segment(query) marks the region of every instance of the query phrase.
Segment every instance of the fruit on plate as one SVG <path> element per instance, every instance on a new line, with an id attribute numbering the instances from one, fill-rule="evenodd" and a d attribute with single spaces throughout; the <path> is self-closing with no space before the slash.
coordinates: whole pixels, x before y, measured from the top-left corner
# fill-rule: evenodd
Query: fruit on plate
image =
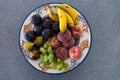
<path id="1" fill-rule="evenodd" d="M 32 16 L 31 20 L 32 24 L 34 24 L 36 26 L 41 26 L 42 22 L 42 19 L 40 15 L 38 14 L 36 14 Z"/>
<path id="2" fill-rule="evenodd" d="M 65 13 L 67 18 L 67 22 L 69 27 L 74 27 L 74 22 L 71 16 L 66 12 Z"/>
<path id="3" fill-rule="evenodd" d="M 44 40 L 47 40 L 53 36 L 53 34 L 52 30 L 48 29 L 44 29 L 42 32 L 42 37 L 43 35 Z"/>
<path id="4" fill-rule="evenodd" d="M 34 43 L 30 42 L 26 42 L 24 45 L 24 49 L 27 51 L 31 51 L 33 49 Z"/>
<path id="5" fill-rule="evenodd" d="M 42 45 L 44 42 L 44 40 L 42 36 L 40 36 L 36 37 L 36 39 L 34 40 L 34 44 L 38 46 Z"/>
<path id="6" fill-rule="evenodd" d="M 41 36 L 43 28 L 42 30 L 42 26 L 35 26 L 33 30 L 35 33 L 35 35 L 40 36 Z"/>
<path id="7" fill-rule="evenodd" d="M 68 30 L 63 33 L 59 32 L 57 35 L 58 40 L 65 43 L 66 42 L 70 40 L 71 38 L 71 32 Z"/>
<path id="8" fill-rule="evenodd" d="M 61 4 L 56 7 L 58 7 L 66 11 L 72 18 L 74 22 L 74 24 L 78 24 L 79 20 L 78 13 L 75 11 L 76 10 L 67 4 Z"/>
<path id="9" fill-rule="evenodd" d="M 48 8 L 48 13 L 50 18 L 54 21 L 58 22 L 59 21 L 58 16 L 58 15 L 53 12 L 51 8 Z"/>
<path id="10" fill-rule="evenodd" d="M 72 36 L 71 39 L 69 41 L 65 42 L 62 43 L 63 46 L 67 48 L 69 48 L 73 46 L 75 42 L 74 38 Z"/>
<path id="11" fill-rule="evenodd" d="M 79 39 L 81 36 L 83 32 L 83 28 L 79 25 L 76 25 L 72 28 L 71 33 L 72 31 L 72 36 L 77 39 Z"/>
<path id="12" fill-rule="evenodd" d="M 52 23 L 53 23 L 51 19 L 48 18 L 44 20 L 43 25 L 43 29 L 50 29 L 52 27 Z"/>
<path id="13" fill-rule="evenodd" d="M 64 33 L 67 29 L 67 18 L 65 13 L 62 9 L 58 8 L 56 8 L 57 10 L 58 15 L 59 19 L 59 26 L 60 32 Z"/>
<path id="14" fill-rule="evenodd" d="M 40 52 L 38 50 L 34 50 L 30 52 L 30 58 L 33 60 L 38 60 L 36 59 L 40 58 Z"/>
<path id="15" fill-rule="evenodd" d="M 64 60 L 68 58 L 68 50 L 64 47 L 58 47 L 55 51 L 56 57 L 60 58 L 60 59 Z"/>
<path id="16" fill-rule="evenodd" d="M 59 31 L 59 23 L 58 22 L 54 22 L 52 26 L 52 30 L 55 34 L 59 33 L 60 29 Z"/>
<path id="17" fill-rule="evenodd" d="M 76 60 L 80 59 L 82 55 L 82 49 L 81 48 L 77 46 L 74 46 L 70 48 L 69 51 L 69 55 L 71 59 Z"/>
<path id="18" fill-rule="evenodd" d="M 26 32 L 24 37 L 25 37 L 26 40 L 29 41 L 33 42 L 35 40 L 36 36 L 34 32 L 35 31 L 30 30 Z"/>
<path id="19" fill-rule="evenodd" d="M 51 47 L 53 47 L 55 49 L 61 46 L 61 42 L 58 40 L 56 36 L 53 37 L 49 39 L 49 40 Z"/>

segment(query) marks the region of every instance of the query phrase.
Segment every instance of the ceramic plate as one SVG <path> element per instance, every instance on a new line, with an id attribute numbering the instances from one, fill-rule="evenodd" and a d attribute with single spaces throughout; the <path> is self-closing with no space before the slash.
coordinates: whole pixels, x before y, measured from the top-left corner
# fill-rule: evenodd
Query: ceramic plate
<path id="1" fill-rule="evenodd" d="M 26 31 L 33 29 L 34 26 L 33 25 L 31 22 L 31 18 L 34 14 L 38 14 L 42 16 L 43 17 L 47 16 L 48 15 L 47 10 L 46 6 L 47 7 L 48 6 L 53 7 L 62 3 L 51 3 L 49 4 L 45 4 L 39 7 L 38 7 L 28 14 L 28 15 L 25 19 L 22 25 L 20 32 L 20 39 L 19 37 L 20 48 L 24 57 L 26 60 L 31 66 L 39 71 L 50 74 L 58 74 L 68 72 L 74 69 L 83 62 L 87 55 L 91 45 L 91 32 L 90 27 L 87 20 L 86 19 L 81 12 L 75 9 L 79 16 L 79 25 L 82 26 L 83 30 L 82 36 L 80 38 L 77 43 L 78 46 L 82 47 L 82 56 L 79 60 L 75 60 L 77 61 L 71 59 L 71 58 L 66 59 L 65 62 L 69 64 L 69 70 L 64 72 L 60 71 L 61 70 L 56 70 L 49 68 L 43 68 L 39 67 L 39 63 L 42 61 L 40 59 L 36 60 L 31 60 L 29 57 L 29 52 L 24 50 L 24 48 L 23 47 L 26 42 L 25 38 L 24 37 Z"/>

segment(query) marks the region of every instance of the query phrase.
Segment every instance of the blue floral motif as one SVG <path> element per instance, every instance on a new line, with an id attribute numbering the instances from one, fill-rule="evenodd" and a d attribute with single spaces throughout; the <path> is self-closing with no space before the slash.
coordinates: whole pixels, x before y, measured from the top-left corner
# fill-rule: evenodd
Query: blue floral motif
<path id="1" fill-rule="evenodd" d="M 29 52 L 27 51 L 25 51 L 23 52 L 26 59 L 29 59 L 30 57 Z"/>
<path id="2" fill-rule="evenodd" d="M 71 60 L 70 69 L 71 69 L 75 68 L 78 64 L 77 61 L 73 60 Z"/>
<path id="3" fill-rule="evenodd" d="M 85 18 L 81 15 L 79 15 L 79 20 L 83 22 L 86 22 Z"/>
<path id="4" fill-rule="evenodd" d="M 42 8 L 40 7 L 41 8 L 37 8 L 35 11 L 36 14 L 42 14 Z"/>

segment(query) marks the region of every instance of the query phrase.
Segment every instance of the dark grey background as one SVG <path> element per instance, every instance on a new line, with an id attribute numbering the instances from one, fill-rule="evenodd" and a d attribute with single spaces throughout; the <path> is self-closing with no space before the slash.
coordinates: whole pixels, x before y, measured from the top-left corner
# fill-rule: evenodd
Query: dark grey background
<path id="1" fill-rule="evenodd" d="M 50 2 L 54 2 L 54 0 L 0 0 L 0 80 L 120 80 L 120 50 L 119 52 L 120 46 L 120 0 L 69 0 L 56 0 L 56 2 L 60 2 L 67 3 L 73 6 L 79 10 L 85 15 L 89 22 L 92 30 L 93 40 L 92 46 L 89 54 L 85 61 L 77 68 L 73 71 L 65 74 L 59 75 L 50 75 L 44 74 L 35 70 L 31 67 L 29 65 L 25 60 L 23 57 L 19 48 L 18 41 L 18 37 L 20 28 L 23 21 L 27 14 L 32 10 L 42 4 Z"/>

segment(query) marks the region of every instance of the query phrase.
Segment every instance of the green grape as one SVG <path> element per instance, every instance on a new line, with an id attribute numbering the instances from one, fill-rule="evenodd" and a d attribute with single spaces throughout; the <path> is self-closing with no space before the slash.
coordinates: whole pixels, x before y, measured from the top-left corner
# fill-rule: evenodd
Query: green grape
<path id="1" fill-rule="evenodd" d="M 48 52 L 52 52 L 53 51 L 51 46 L 49 46 L 47 50 Z"/>
<path id="2" fill-rule="evenodd" d="M 41 60 L 44 60 L 44 54 L 41 54 L 40 57 Z"/>
<path id="3" fill-rule="evenodd" d="M 58 63 L 60 64 L 57 64 L 57 68 L 58 70 L 62 68 L 63 67 L 62 63 Z"/>
<path id="4" fill-rule="evenodd" d="M 45 48 L 41 47 L 40 47 L 39 51 L 43 53 L 44 54 L 48 53 L 47 52 L 47 50 Z"/>
<path id="5" fill-rule="evenodd" d="M 46 50 L 48 47 L 47 43 L 43 43 L 45 44 L 43 45 Z"/>
<path id="6" fill-rule="evenodd" d="M 48 42 L 45 43 L 49 46 L 50 46 L 50 43 Z"/>
<path id="7" fill-rule="evenodd" d="M 63 59 L 58 58 L 57 57 L 57 62 L 60 63 L 64 62 L 61 60 Z"/>
<path id="8" fill-rule="evenodd" d="M 44 56 L 44 61 L 47 62 L 49 60 L 47 55 Z"/>
<path id="9" fill-rule="evenodd" d="M 54 60 L 54 58 L 50 59 L 49 58 L 49 62 L 53 62 Z"/>
<path id="10" fill-rule="evenodd" d="M 57 65 L 56 62 L 51 62 L 50 65 L 51 68 L 56 69 Z"/>
<path id="11" fill-rule="evenodd" d="M 38 65 L 41 65 L 39 66 L 43 68 L 46 67 L 46 63 L 44 62 L 42 62 Z"/>
<path id="12" fill-rule="evenodd" d="M 69 64 L 67 63 L 62 64 L 66 67 L 69 67 Z"/>
<path id="13" fill-rule="evenodd" d="M 54 54 L 54 52 L 52 51 L 47 52 L 50 54 Z"/>
<path id="14" fill-rule="evenodd" d="M 51 68 L 53 68 L 55 64 L 53 63 L 55 62 L 51 62 L 50 65 Z"/>
<path id="15" fill-rule="evenodd" d="M 63 66 L 61 70 L 64 72 L 68 70 L 68 69 L 64 67 Z"/>
<path id="16" fill-rule="evenodd" d="M 49 54 L 49 57 L 48 55 L 49 60 L 54 58 L 54 54 Z"/>
<path id="17" fill-rule="evenodd" d="M 47 54 L 47 50 L 46 49 L 43 53 L 43 54 Z"/>
<path id="18" fill-rule="evenodd" d="M 44 52 L 45 49 L 42 47 L 40 47 L 39 50 L 40 52 Z"/>
<path id="19" fill-rule="evenodd" d="M 63 66 L 61 70 L 64 71 L 65 71 L 69 70 L 69 64 L 67 63 L 63 63 Z"/>

